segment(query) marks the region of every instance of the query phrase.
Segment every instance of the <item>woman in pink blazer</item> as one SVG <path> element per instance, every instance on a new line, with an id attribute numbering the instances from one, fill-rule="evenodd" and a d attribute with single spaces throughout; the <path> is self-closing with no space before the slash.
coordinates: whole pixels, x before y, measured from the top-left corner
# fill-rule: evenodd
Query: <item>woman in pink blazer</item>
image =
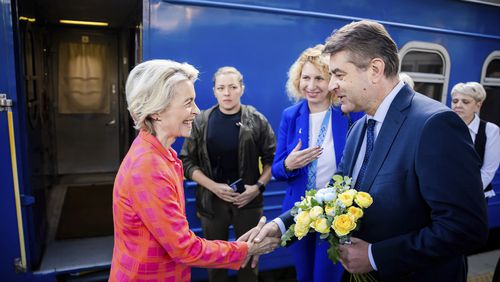
<path id="1" fill-rule="evenodd" d="M 181 162 L 171 146 L 177 137 L 187 137 L 191 134 L 192 123 L 199 110 L 195 103 L 195 93 L 193 84 L 199 72 L 189 64 L 165 60 L 152 60 L 140 64 L 131 71 L 126 86 L 128 109 L 135 123 L 135 128 L 140 131 L 121 165 L 115 180 L 113 198 L 114 232 L 114 248 L 109 281 L 190 281 L 190 266 L 238 269 L 248 257 L 272 251 L 280 243 L 278 239 L 270 240 L 257 244 L 242 242 L 210 241 L 197 237 L 189 228 L 185 213 L 185 203 L 183 185 L 183 170 Z"/>

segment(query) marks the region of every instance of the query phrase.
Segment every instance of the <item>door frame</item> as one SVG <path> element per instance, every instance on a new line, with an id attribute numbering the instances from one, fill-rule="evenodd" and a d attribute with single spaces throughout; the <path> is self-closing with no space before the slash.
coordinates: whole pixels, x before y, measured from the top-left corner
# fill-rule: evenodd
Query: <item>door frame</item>
<path id="1" fill-rule="evenodd" d="M 114 72 L 115 88 L 116 94 L 109 94 L 112 95 L 117 95 L 116 102 L 117 101 L 115 118 L 118 125 L 117 132 L 118 160 L 116 170 L 110 171 L 106 171 L 103 173 L 114 173 L 118 168 L 119 163 L 122 157 L 122 147 L 126 137 L 123 133 L 123 129 L 124 124 L 121 117 L 124 110 L 122 99 L 123 94 L 121 85 L 123 84 L 120 73 L 121 71 L 119 62 L 121 57 L 120 50 L 120 35 L 118 31 L 111 29 L 104 29 L 87 27 L 83 28 L 77 27 L 55 26 L 49 29 L 49 33 L 51 38 L 50 53 L 52 57 L 48 59 L 52 66 L 50 73 L 51 79 L 51 89 L 50 93 L 51 97 L 51 113 L 54 124 L 51 129 L 55 141 L 51 145 L 51 151 L 53 151 L 55 155 L 55 172 L 57 176 L 65 175 L 63 174 L 59 166 L 58 148 L 57 141 L 58 128 L 56 127 L 58 115 L 58 75 L 58 47 L 56 45 L 60 37 L 56 34 L 63 32 L 68 34 L 75 33 L 84 32 L 90 35 L 113 37 L 115 50 L 112 51 L 116 59 L 113 66 Z M 99 172 L 85 172 L 81 173 L 74 173 L 77 175 L 94 174 L 98 174 Z"/>

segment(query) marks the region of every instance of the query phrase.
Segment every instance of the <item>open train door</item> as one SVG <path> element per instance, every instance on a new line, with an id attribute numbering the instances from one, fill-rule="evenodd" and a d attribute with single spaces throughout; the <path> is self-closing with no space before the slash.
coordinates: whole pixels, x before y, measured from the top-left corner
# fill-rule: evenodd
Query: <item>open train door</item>
<path id="1" fill-rule="evenodd" d="M 128 148 L 133 132 L 131 128 L 124 95 L 124 85 L 129 70 L 138 60 L 142 14 L 142 0 L 83 1 L 75 0 L 0 0 L 0 214 L 0 281 L 22 282 L 27 281 L 64 281 L 67 277 L 96 275 L 102 278 L 109 267 L 113 244 L 111 194 L 112 182 L 120 160 Z M 66 18 L 88 20 L 99 19 L 108 22 L 110 26 L 100 28 L 81 25 L 62 25 L 60 19 Z M 83 201 L 81 195 L 88 196 Z"/>
<path id="2" fill-rule="evenodd" d="M 53 65 L 57 68 L 54 77 L 57 86 L 56 93 L 55 123 L 58 173 L 61 175 L 70 174 L 117 172 L 119 163 L 119 151 L 120 145 L 119 134 L 120 120 L 118 110 L 119 98 L 117 41 L 115 33 L 107 31 L 72 29 L 59 29 L 54 31 L 54 52 Z"/>

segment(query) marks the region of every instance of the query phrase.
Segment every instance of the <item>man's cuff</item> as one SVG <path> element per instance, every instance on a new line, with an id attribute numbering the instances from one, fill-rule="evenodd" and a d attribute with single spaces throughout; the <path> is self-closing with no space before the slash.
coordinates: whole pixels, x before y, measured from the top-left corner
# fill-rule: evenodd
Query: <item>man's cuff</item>
<path id="1" fill-rule="evenodd" d="M 272 221 L 276 223 L 278 226 L 281 232 L 281 234 L 285 234 L 286 230 L 285 226 L 282 220 L 279 217 L 272 220 Z"/>
<path id="2" fill-rule="evenodd" d="M 372 244 L 369 244 L 368 251 L 369 261 L 372 267 L 375 271 L 378 271 L 377 267 L 373 258 L 372 251 Z"/>

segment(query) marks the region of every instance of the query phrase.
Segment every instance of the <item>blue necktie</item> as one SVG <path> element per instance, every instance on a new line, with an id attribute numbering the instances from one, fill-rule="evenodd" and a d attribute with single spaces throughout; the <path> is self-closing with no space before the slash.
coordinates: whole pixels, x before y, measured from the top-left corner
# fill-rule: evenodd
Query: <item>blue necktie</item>
<path id="1" fill-rule="evenodd" d="M 323 143 L 326 135 L 329 120 L 330 120 L 332 110 L 329 108 L 323 119 L 322 124 L 320 128 L 316 142 L 316 146 L 322 146 Z M 310 163 L 308 169 L 308 176 L 307 189 L 315 189 L 316 187 L 316 182 L 317 164 L 318 160 L 316 159 Z"/>
<path id="2" fill-rule="evenodd" d="M 354 189 L 359 190 L 359 188 L 364 177 L 366 173 L 366 169 L 373 149 L 374 143 L 374 129 L 376 122 L 374 119 L 369 119 L 367 123 L 367 127 L 366 134 L 367 138 L 365 155 L 363 159 L 362 165 L 359 171 L 357 179 L 355 184 Z"/>

